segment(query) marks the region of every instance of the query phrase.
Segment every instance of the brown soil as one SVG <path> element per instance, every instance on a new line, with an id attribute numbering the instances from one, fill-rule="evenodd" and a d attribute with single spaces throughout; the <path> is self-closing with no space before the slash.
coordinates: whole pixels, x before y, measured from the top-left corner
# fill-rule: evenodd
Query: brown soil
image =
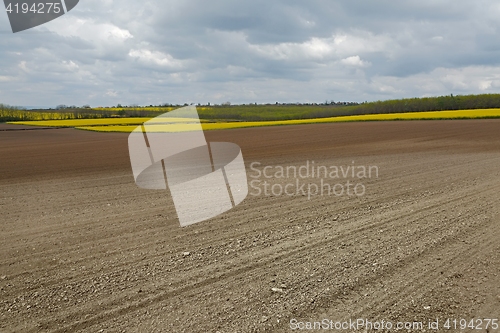
<path id="1" fill-rule="evenodd" d="M 500 120 L 460 120 L 448 121 L 376 122 L 305 125 L 206 132 L 207 141 L 236 142 L 242 149 L 249 176 L 253 174 L 249 164 L 299 166 L 311 161 L 324 166 L 378 165 L 380 177 L 362 180 L 367 189 L 364 196 L 272 196 L 250 196 L 236 208 L 208 221 L 181 229 L 168 191 L 149 191 L 136 188 L 129 163 L 126 134 L 96 133 L 71 129 L 11 130 L 18 127 L 2 124 L 0 130 L 0 332 L 290 332 L 290 320 L 311 322 L 329 319 L 335 322 L 365 318 L 373 322 L 382 320 L 394 322 L 421 321 L 427 327 L 429 321 L 439 319 L 442 332 L 445 319 L 500 318 Z M 291 180 L 274 178 L 268 182 L 283 185 Z"/>

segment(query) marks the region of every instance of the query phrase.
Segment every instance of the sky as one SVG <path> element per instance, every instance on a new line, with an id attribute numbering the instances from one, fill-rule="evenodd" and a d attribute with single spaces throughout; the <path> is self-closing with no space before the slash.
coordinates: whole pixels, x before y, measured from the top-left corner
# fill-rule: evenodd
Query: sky
<path id="1" fill-rule="evenodd" d="M 13 34 L 5 10 L 0 15 L 0 103 L 19 106 L 91 105 L 95 106 L 201 103 L 276 103 L 343 101 L 357 102 L 455 94 L 498 93 L 500 89 L 500 2 L 493 0 L 424 0 L 386 1 L 254 0 L 250 1 L 200 0 L 157 0 L 153 1 L 123 0 L 81 0 L 74 9 L 61 17 L 38 27 Z"/>

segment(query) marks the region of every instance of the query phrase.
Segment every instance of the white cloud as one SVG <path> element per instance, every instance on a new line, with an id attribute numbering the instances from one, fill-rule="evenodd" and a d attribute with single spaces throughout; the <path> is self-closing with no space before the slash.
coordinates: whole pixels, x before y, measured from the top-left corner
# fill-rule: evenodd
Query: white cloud
<path id="1" fill-rule="evenodd" d="M 369 62 L 361 60 L 361 59 L 357 54 L 356 56 L 352 56 L 345 58 L 341 60 L 341 63 L 349 66 L 358 67 L 367 67 L 371 65 Z"/>
<path id="2" fill-rule="evenodd" d="M 29 69 L 28 69 L 26 61 L 22 61 L 20 62 L 19 62 L 18 66 L 21 70 L 25 72 L 29 72 Z"/>
<path id="3" fill-rule="evenodd" d="M 280 60 L 306 60 L 311 59 L 316 60 L 336 58 L 342 57 L 354 53 L 371 53 L 383 51 L 389 47 L 393 42 L 387 36 L 379 35 L 374 35 L 368 32 L 361 31 L 357 31 L 356 34 L 347 34 L 341 33 L 325 38 L 313 37 L 304 42 L 298 43 L 282 43 L 271 45 L 250 45 L 250 49 L 254 50 L 260 55 L 271 59 Z"/>
<path id="4" fill-rule="evenodd" d="M 69 60 L 70 61 L 63 61 L 62 63 L 64 68 L 65 68 L 70 71 L 75 71 L 79 69 L 79 66 L 75 63 L 73 61 Z"/>
<path id="5" fill-rule="evenodd" d="M 402 78 L 391 76 L 378 76 L 373 78 L 370 85 L 374 91 L 378 91 L 384 93 L 396 93 L 398 97 L 413 96 L 421 97 L 426 96 L 446 95 L 450 93 L 459 94 L 486 93 L 497 93 L 500 86 L 500 67 L 484 66 L 469 66 L 458 68 L 446 68 L 440 67 L 428 73 L 421 73 Z M 418 87 L 418 94 L 414 93 L 416 87 Z"/>
<path id="6" fill-rule="evenodd" d="M 170 54 L 165 54 L 161 52 L 156 51 L 152 51 L 145 49 L 141 49 L 139 50 L 135 49 L 130 51 L 128 55 L 133 58 L 135 58 L 141 61 L 146 63 L 153 64 L 163 67 L 178 69 L 182 67 L 182 63 L 178 60 L 173 58 Z"/>
<path id="7" fill-rule="evenodd" d="M 118 92 L 113 90 L 109 90 L 104 94 L 111 97 L 116 97 L 118 96 Z"/>
<path id="8" fill-rule="evenodd" d="M 14 81 L 15 79 L 14 77 L 6 76 L 1 76 L 0 74 L 0 82 L 7 82 Z"/>
<path id="9" fill-rule="evenodd" d="M 134 37 L 129 30 L 119 27 L 111 23 L 99 23 L 92 19 L 82 18 L 75 18 L 68 15 L 50 22 L 45 26 L 41 26 L 40 29 L 47 29 L 52 32 L 65 37 L 77 37 L 87 41 L 96 42 L 121 42 Z"/>

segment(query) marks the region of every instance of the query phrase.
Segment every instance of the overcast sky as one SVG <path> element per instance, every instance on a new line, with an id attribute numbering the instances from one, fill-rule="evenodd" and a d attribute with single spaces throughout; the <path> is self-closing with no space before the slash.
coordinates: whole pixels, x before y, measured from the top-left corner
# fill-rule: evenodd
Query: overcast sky
<path id="1" fill-rule="evenodd" d="M 495 93 L 500 92 L 500 3 L 496 0 L 459 1 L 455 0 L 357 1 L 281 0 L 277 1 L 171 0 L 142 1 L 134 0 L 81 0 L 77 7 L 62 17 L 36 28 L 12 34 L 5 10 L 0 15 L 0 102 L 13 105 L 54 106 L 60 104 L 102 106 L 138 104 L 143 105 L 166 103 L 218 103 L 281 102 L 368 101 L 407 97 L 433 96 L 450 94 Z"/>

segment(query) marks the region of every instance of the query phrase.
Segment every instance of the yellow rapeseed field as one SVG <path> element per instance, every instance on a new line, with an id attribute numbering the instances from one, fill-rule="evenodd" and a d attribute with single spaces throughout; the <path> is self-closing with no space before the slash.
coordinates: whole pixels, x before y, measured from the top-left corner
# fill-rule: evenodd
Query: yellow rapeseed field
<path id="1" fill-rule="evenodd" d="M 331 118 L 324 118 L 327 123 L 329 119 L 337 119 L 334 121 L 359 121 L 382 120 L 403 120 L 448 119 L 463 119 L 486 118 L 500 118 L 500 109 L 476 109 L 472 110 L 459 110 L 441 111 L 419 112 L 398 113 L 382 114 L 363 115 L 347 116 Z"/>
<path id="2" fill-rule="evenodd" d="M 33 121 L 24 121 L 8 122 L 11 124 L 15 124 L 32 126 L 55 127 L 70 127 L 103 126 L 101 127 L 110 126 L 115 127 L 129 125 L 134 125 L 138 126 L 151 119 L 152 118 L 142 118 L 139 117 L 135 118 L 108 118 L 86 119 L 55 120 Z M 153 118 L 153 121 L 179 123 L 188 122 L 192 122 L 192 119 L 184 118 Z"/>
<path id="3" fill-rule="evenodd" d="M 464 110 L 419 112 L 359 115 L 309 119 L 274 121 L 263 121 L 221 122 L 211 123 L 203 120 L 202 128 L 205 130 L 213 130 L 237 128 L 267 126 L 302 124 L 358 121 L 410 120 L 441 119 L 463 119 L 486 118 L 500 118 L 500 109 L 477 109 L 475 110 Z M 68 127 L 74 127 L 79 129 L 106 132 L 131 132 L 140 125 L 149 120 L 148 118 L 102 118 L 100 119 L 86 119 L 64 120 L 42 121 L 32 121 L 12 122 L 10 123 L 17 124 L 43 126 Z M 168 125 L 152 125 L 153 131 L 164 132 L 173 132 L 190 131 L 199 129 L 198 124 L 190 124 L 191 119 L 183 118 L 171 118 Z M 153 118 L 163 123 L 165 119 Z"/>
<path id="4" fill-rule="evenodd" d="M 169 112 L 179 107 L 110 107 L 106 108 L 102 107 L 95 107 L 97 108 L 93 108 L 93 110 L 102 111 L 111 111 L 115 112 L 123 110 L 129 110 L 133 111 L 136 110 L 140 111 L 161 112 Z"/>

